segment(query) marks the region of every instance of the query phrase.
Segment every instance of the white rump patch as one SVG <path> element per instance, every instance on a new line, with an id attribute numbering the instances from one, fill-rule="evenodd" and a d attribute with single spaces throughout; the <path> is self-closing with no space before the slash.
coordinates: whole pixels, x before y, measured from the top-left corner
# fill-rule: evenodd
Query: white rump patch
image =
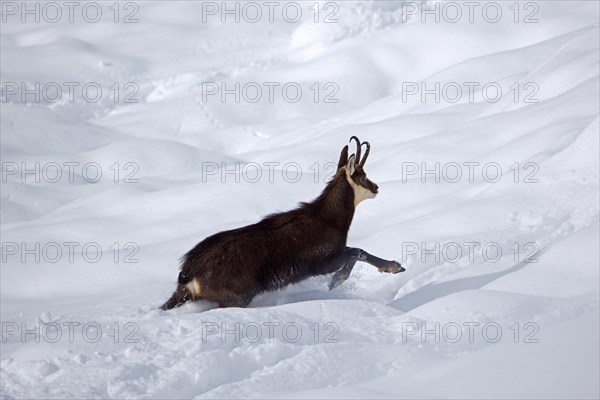
<path id="1" fill-rule="evenodd" d="M 194 278 L 193 280 L 186 284 L 186 288 L 187 288 L 194 298 L 199 297 L 200 297 L 201 291 L 201 287 L 199 282 L 197 278 Z"/>

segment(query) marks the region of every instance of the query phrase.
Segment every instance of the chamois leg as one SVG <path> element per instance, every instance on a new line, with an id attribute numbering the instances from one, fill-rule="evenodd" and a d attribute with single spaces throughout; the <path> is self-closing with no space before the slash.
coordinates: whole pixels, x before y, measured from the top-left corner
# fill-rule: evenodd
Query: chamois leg
<path id="1" fill-rule="evenodd" d="M 372 265 L 376 267 L 380 272 L 393 273 L 395 274 L 406 270 L 396 261 L 385 260 L 370 254 L 362 249 L 356 248 L 347 248 L 346 251 L 351 253 L 353 257 L 356 257 L 358 261 L 362 261 Z"/>
<path id="2" fill-rule="evenodd" d="M 349 278 L 351 272 L 355 265 L 358 260 L 352 253 L 348 251 L 351 248 L 346 247 L 346 249 L 342 256 L 339 258 L 335 264 L 337 270 L 331 278 L 328 286 L 330 291 L 331 290 L 341 285 L 345 281 Z"/>
<path id="3" fill-rule="evenodd" d="M 218 303 L 220 308 L 236 307 L 241 308 L 245 308 L 250 303 L 257 293 L 249 291 L 242 291 L 238 290 L 233 292 L 231 291 L 226 291 L 222 290 L 214 297 L 216 298 L 210 300 Z"/>
<path id="4" fill-rule="evenodd" d="M 160 308 L 163 310 L 168 310 L 182 305 L 187 301 L 192 299 L 192 296 L 187 287 L 184 285 L 179 284 L 176 290 L 168 301 L 163 304 Z"/>
<path id="5" fill-rule="evenodd" d="M 341 285 L 344 281 L 348 279 L 353 268 L 356 262 L 356 259 L 351 259 L 331 277 L 329 284 L 328 283 L 329 291 Z"/>
<path id="6" fill-rule="evenodd" d="M 228 308 L 232 307 L 245 308 L 250 303 L 251 299 L 250 300 L 241 298 L 227 298 L 218 302 L 220 308 Z"/>
<path id="7" fill-rule="evenodd" d="M 332 277 L 329 284 L 329 290 L 333 289 L 337 287 L 347 280 L 357 260 L 358 261 L 363 261 L 372 265 L 378 268 L 380 272 L 397 273 L 405 271 L 405 269 L 398 263 L 394 261 L 385 260 L 372 255 L 361 249 L 346 247 L 346 250 L 343 256 L 342 266 Z"/>

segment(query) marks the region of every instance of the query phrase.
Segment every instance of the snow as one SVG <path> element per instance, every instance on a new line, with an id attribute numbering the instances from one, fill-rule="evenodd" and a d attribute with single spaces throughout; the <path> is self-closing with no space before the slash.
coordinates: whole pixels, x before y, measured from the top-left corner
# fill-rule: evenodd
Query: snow
<path id="1" fill-rule="evenodd" d="M 1 28 L 2 72 L 1 398 L 599 398 L 599 3 L 592 1 L 519 2 L 519 22 L 514 23 L 513 2 L 495 2 L 502 7 L 502 19 L 492 24 L 481 17 L 481 4 L 469 23 L 463 1 L 463 18 L 458 22 L 422 20 L 420 2 L 320 2 L 320 21 L 315 23 L 311 2 L 302 2 L 302 20 L 288 23 L 278 8 L 273 22 L 222 22 L 220 15 L 203 15 L 203 2 L 128 2 L 138 7 L 129 25 L 121 21 L 135 9 L 120 2 L 120 22 L 115 24 L 110 5 L 102 2 L 103 20 L 89 24 L 78 12 L 57 24 L 31 17 L 24 23 L 4 3 Z M 381 274 L 374 267 L 358 263 L 348 281 L 333 291 L 327 289 L 328 276 L 260 295 L 246 309 L 219 309 L 204 301 L 162 313 L 158 308 L 174 291 L 179 259 L 193 245 L 215 232 L 256 222 L 264 216 L 318 196 L 351 134 L 370 142 L 373 148 L 365 171 L 380 187 L 378 198 L 360 203 L 349 234 L 349 245 L 401 262 L 407 271 L 397 275 Z M 74 100 L 10 94 L 8 83 L 78 82 Z M 207 82 L 256 83 L 264 90 L 259 102 L 207 96 Z M 104 93 L 98 102 L 86 102 L 81 96 L 81 86 L 97 81 Z M 285 100 L 280 90 L 285 83 L 297 82 L 304 94 L 296 103 Z M 447 95 L 436 102 L 433 94 L 421 98 L 423 84 L 427 90 L 450 83 Z M 265 82 L 280 82 L 270 102 Z M 435 244 L 449 252 L 436 260 Z M 338 22 L 322 23 L 333 9 Z M 500 86 L 503 97 L 487 101 Z M 448 102 L 459 86 L 463 96 Z M 53 183 L 56 162 L 63 171 Z M 523 23 L 533 10 L 537 22 Z M 119 102 L 110 86 L 118 82 Z M 457 164 L 463 176 L 453 183 Z M 476 82 L 472 100 L 467 85 Z M 502 177 L 493 183 L 497 164 Z M 319 102 L 310 87 L 317 83 Z M 138 102 L 124 102 L 128 93 Z M 324 102 L 328 94 L 339 101 Z"/>

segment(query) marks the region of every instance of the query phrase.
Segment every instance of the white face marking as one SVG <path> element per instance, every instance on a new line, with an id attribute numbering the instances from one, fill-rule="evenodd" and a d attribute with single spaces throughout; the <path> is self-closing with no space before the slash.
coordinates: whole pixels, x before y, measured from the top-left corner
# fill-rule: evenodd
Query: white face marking
<path id="1" fill-rule="evenodd" d="M 193 280 L 186 284 L 186 286 L 189 291 L 192 295 L 194 297 L 199 297 L 201 293 L 201 287 L 197 278 L 194 278 Z"/>
<path id="2" fill-rule="evenodd" d="M 364 200 L 368 199 L 375 198 L 377 194 L 372 192 L 368 189 L 362 186 L 358 185 L 352 180 L 350 172 L 346 166 L 345 168 L 346 178 L 349 183 L 353 189 L 354 193 L 354 205 L 355 207 Z"/>

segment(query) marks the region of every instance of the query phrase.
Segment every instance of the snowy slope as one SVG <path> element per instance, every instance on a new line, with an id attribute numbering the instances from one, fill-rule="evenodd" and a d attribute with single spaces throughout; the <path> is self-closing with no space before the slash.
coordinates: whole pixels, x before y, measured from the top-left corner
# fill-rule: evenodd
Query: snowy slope
<path id="1" fill-rule="evenodd" d="M 18 11 L 4 8 L 1 29 L 1 69 L 2 247 L 1 288 L 2 351 L 0 368 L 1 398 L 324 398 L 599 398 L 599 339 L 599 4 L 594 1 L 521 2 L 517 22 L 510 2 L 500 2 L 503 17 L 493 23 L 482 17 L 480 6 L 469 23 L 465 4 L 457 1 L 464 15 L 457 23 L 421 16 L 417 2 L 321 2 L 318 23 L 311 2 L 301 2 L 303 19 L 290 23 L 277 12 L 272 23 L 265 15 L 259 22 L 221 22 L 220 15 L 203 14 L 203 2 L 120 2 L 119 23 L 104 2 L 102 20 L 92 24 L 76 13 L 74 22 L 22 21 Z M 352 134 L 370 142 L 373 149 L 365 170 L 380 187 L 380 195 L 359 205 L 349 235 L 349 244 L 402 263 L 407 271 L 397 275 L 382 274 L 359 262 L 348 281 L 331 292 L 325 276 L 257 297 L 247 309 L 219 309 L 202 302 L 164 313 L 156 309 L 174 290 L 180 256 L 209 234 L 258 221 L 262 217 L 316 197 L 332 173 L 331 165 Z M 73 101 L 12 94 L 6 82 L 35 87 L 35 83 L 97 82 L 104 92 L 98 102 L 85 101 L 77 89 Z M 207 96 L 207 82 L 257 83 L 266 90 L 258 102 Z M 303 88 L 298 102 L 287 101 L 279 88 L 290 81 Z M 270 102 L 264 82 L 281 83 Z M 438 99 L 417 89 L 448 88 Z M 61 179 L 54 180 L 56 163 L 63 168 Z M 463 176 L 453 182 L 457 164 Z M 139 22 L 121 23 L 130 14 Z M 319 86 L 318 102 L 311 86 Z M 502 96 L 489 101 L 500 87 Z M 138 102 L 124 102 L 127 93 Z M 337 22 L 322 22 L 330 14 Z M 338 102 L 323 102 L 328 94 Z"/>

